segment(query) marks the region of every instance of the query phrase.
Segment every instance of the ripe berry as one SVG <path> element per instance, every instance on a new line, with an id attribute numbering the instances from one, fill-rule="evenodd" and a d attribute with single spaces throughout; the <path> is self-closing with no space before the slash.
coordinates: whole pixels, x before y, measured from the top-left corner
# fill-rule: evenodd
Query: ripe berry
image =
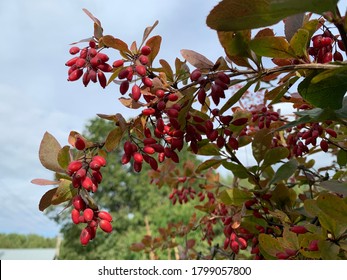
<path id="1" fill-rule="evenodd" d="M 99 162 L 100 165 L 104 167 L 105 165 L 106 167 L 106 163 L 107 163 L 105 158 L 99 155 L 97 155 L 93 157 L 92 160 L 92 161 L 96 161 Z"/>
<path id="2" fill-rule="evenodd" d="M 143 55 L 140 55 L 139 60 L 142 65 L 147 65 L 149 61 L 148 57 Z"/>
<path id="3" fill-rule="evenodd" d="M 239 250 L 239 243 L 237 241 L 233 240 L 232 242 L 231 240 L 230 247 L 235 254 L 238 254 Z"/>
<path id="4" fill-rule="evenodd" d="M 80 211 L 76 209 L 72 209 L 71 214 L 71 218 L 74 224 L 79 224 Z"/>
<path id="5" fill-rule="evenodd" d="M 336 61 L 343 61 L 343 57 L 341 53 L 342 52 L 336 51 L 333 56 L 335 62 Z"/>
<path id="6" fill-rule="evenodd" d="M 82 162 L 77 160 L 75 161 L 71 161 L 69 164 L 67 170 L 68 168 L 68 172 L 73 173 L 77 171 L 82 168 Z"/>
<path id="7" fill-rule="evenodd" d="M 71 55 L 74 55 L 78 53 L 79 51 L 80 53 L 80 48 L 76 46 L 72 47 L 71 47 L 69 51 Z"/>
<path id="8" fill-rule="evenodd" d="M 98 217 L 103 220 L 110 221 L 108 222 L 112 222 L 112 216 L 106 211 L 99 211 L 98 213 Z"/>
<path id="9" fill-rule="evenodd" d="M 297 234 L 303 234 L 309 231 L 303 226 L 299 226 L 298 225 L 291 227 L 289 230 Z"/>
<path id="10" fill-rule="evenodd" d="M 309 245 L 308 248 L 309 251 L 317 251 L 319 250 L 318 243 L 320 241 L 316 240 L 312 240 Z"/>
<path id="11" fill-rule="evenodd" d="M 146 67 L 142 65 L 138 65 L 135 67 L 135 71 L 136 71 L 138 75 L 142 76 L 142 77 L 146 75 Z"/>
<path id="12" fill-rule="evenodd" d="M 199 69 L 195 69 L 195 70 L 191 72 L 190 77 L 191 80 L 194 81 L 198 81 L 199 79 L 202 75 L 201 71 Z"/>
<path id="13" fill-rule="evenodd" d="M 85 141 L 80 137 L 77 137 L 75 143 L 75 148 L 79 150 L 84 150 L 86 145 Z"/>
<path id="14" fill-rule="evenodd" d="M 107 84 L 106 78 L 104 73 L 103 72 L 99 70 L 98 72 L 97 70 L 97 74 L 100 86 L 103 88 L 105 88 Z"/>
<path id="15" fill-rule="evenodd" d="M 139 86 L 135 85 L 132 88 L 132 97 L 134 101 L 138 101 L 140 99 L 141 95 L 141 90 Z"/>
<path id="16" fill-rule="evenodd" d="M 85 209 L 86 205 L 86 204 L 80 195 L 76 195 L 73 199 L 72 203 L 75 209 L 79 211 L 83 211 Z"/>
<path id="17" fill-rule="evenodd" d="M 143 77 L 142 80 L 143 84 L 147 87 L 151 87 L 153 86 L 153 82 L 150 78 L 146 77 Z"/>
<path id="18" fill-rule="evenodd" d="M 89 167 L 93 170 L 98 171 L 101 167 L 100 163 L 99 162 L 99 161 L 92 160 L 89 164 Z"/>
<path id="19" fill-rule="evenodd" d="M 155 113 L 155 109 L 153 108 L 147 108 L 148 109 L 144 109 L 142 112 L 143 115 L 148 116 L 153 115 Z"/>
<path id="20" fill-rule="evenodd" d="M 89 222 L 93 219 L 94 215 L 94 211 L 90 208 L 88 208 L 84 210 L 83 214 L 85 221 Z"/>
<path id="21" fill-rule="evenodd" d="M 144 162 L 143 161 L 143 157 L 141 153 L 137 152 L 135 152 L 133 156 L 135 162 L 140 163 Z"/>
<path id="22" fill-rule="evenodd" d="M 327 141 L 323 139 L 322 141 L 321 139 L 320 145 L 321 149 L 325 152 L 327 152 L 329 148 L 329 145 Z"/>
<path id="23" fill-rule="evenodd" d="M 134 161 L 133 166 L 134 171 L 137 172 L 141 172 L 142 168 L 142 161 L 141 163 L 139 162 Z"/>
<path id="24" fill-rule="evenodd" d="M 80 236 L 80 240 L 81 244 L 85 246 L 86 245 L 88 244 L 91 239 L 91 234 L 89 230 L 86 229 L 88 228 L 84 228 L 81 232 Z"/>
<path id="25" fill-rule="evenodd" d="M 335 130 L 328 128 L 325 129 L 325 130 L 331 137 L 336 138 L 337 136 L 337 132 Z"/>
<path id="26" fill-rule="evenodd" d="M 112 232 L 112 227 L 111 223 L 107 220 L 103 219 L 101 219 L 99 223 L 100 228 L 105 232 L 108 233 Z"/>
<path id="27" fill-rule="evenodd" d="M 92 189 L 93 184 L 94 184 L 91 179 L 90 177 L 85 177 L 82 182 L 82 187 L 88 191 L 91 191 Z"/>
<path id="28" fill-rule="evenodd" d="M 151 48 L 148 46 L 146 45 L 142 47 L 141 50 L 141 54 L 147 56 L 151 53 Z"/>
<path id="29" fill-rule="evenodd" d="M 124 61 L 121 59 L 119 60 L 117 60 L 113 62 L 112 66 L 115 68 L 116 68 L 120 67 L 124 65 Z"/>
<path id="30" fill-rule="evenodd" d="M 69 81 L 75 81 L 79 79 L 83 74 L 83 70 L 81 69 L 77 69 L 75 70 L 69 75 L 68 80 Z"/>
<path id="31" fill-rule="evenodd" d="M 70 67 L 74 65 L 75 65 L 76 61 L 80 58 L 79 57 L 76 57 L 72 58 L 65 63 L 66 66 Z"/>
<path id="32" fill-rule="evenodd" d="M 120 93 L 123 95 L 128 91 L 129 87 L 129 82 L 127 81 L 123 81 L 120 85 Z"/>

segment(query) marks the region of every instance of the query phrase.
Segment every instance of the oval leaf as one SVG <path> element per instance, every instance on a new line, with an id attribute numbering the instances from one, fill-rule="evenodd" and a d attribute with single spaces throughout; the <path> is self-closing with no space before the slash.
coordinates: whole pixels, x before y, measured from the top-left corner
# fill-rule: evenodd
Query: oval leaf
<path id="1" fill-rule="evenodd" d="M 268 37 L 257 37 L 250 41 L 250 47 L 257 55 L 262 56 L 274 58 L 290 58 L 295 57 L 295 54 L 291 48 L 290 45 L 287 40 L 283 37 L 274 37 L 270 36 Z"/>
<path id="2" fill-rule="evenodd" d="M 297 169 L 298 163 L 295 159 L 292 159 L 285 163 L 281 166 L 279 168 L 275 173 L 274 177 L 272 179 L 269 183 L 269 185 L 274 184 L 283 180 L 287 180 L 288 178 L 292 176 Z"/>
<path id="3" fill-rule="evenodd" d="M 46 132 L 41 142 L 39 150 L 39 158 L 41 162 L 42 165 L 46 168 L 52 171 L 60 173 L 64 173 L 65 171 L 60 165 L 58 161 L 58 154 L 61 149 L 61 147 L 59 143 L 54 136 L 53 137 L 50 133 Z"/>
<path id="4" fill-rule="evenodd" d="M 181 49 L 181 54 L 185 60 L 187 60 L 190 64 L 199 69 L 209 69 L 213 67 L 214 65 L 214 63 L 204 56 L 192 50 L 183 49 L 182 51 Z"/>
<path id="5" fill-rule="evenodd" d="M 55 181 L 44 179 L 36 178 L 38 179 L 34 179 L 30 181 L 32 182 L 30 183 L 43 186 L 50 185 L 55 185 L 59 184 L 59 181 Z"/>
<path id="6" fill-rule="evenodd" d="M 105 142 L 105 148 L 107 152 L 110 152 L 117 148 L 124 134 L 124 130 L 121 129 L 121 127 L 117 127 L 111 131 L 108 135 Z"/>
<path id="7" fill-rule="evenodd" d="M 313 0 L 309 1 L 295 0 L 266 0 L 223 0 L 216 6 L 213 9 L 208 16 L 206 23 L 211 28 L 220 31 L 233 31 L 258 28 L 272 25 L 289 16 L 305 12 L 322 13 L 328 11 L 334 11 L 338 0 Z"/>
<path id="8" fill-rule="evenodd" d="M 222 162 L 226 160 L 222 159 L 218 158 L 220 159 L 213 159 L 207 160 L 200 164 L 195 171 L 196 173 L 200 173 L 205 170 L 212 167 L 215 169 L 219 167 Z"/>

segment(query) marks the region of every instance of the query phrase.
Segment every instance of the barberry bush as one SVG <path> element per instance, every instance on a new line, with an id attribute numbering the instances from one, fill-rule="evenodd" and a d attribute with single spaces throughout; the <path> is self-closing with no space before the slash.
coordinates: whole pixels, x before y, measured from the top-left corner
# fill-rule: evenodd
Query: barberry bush
<path id="1" fill-rule="evenodd" d="M 177 247 L 182 251 L 177 258 L 194 259 L 198 258 L 301 259 L 347 259 L 347 190 L 346 173 L 347 155 L 346 132 L 347 106 L 345 95 L 347 88 L 347 68 L 345 63 L 347 43 L 347 18 L 340 13 L 337 0 L 321 1 L 307 1 L 287 0 L 282 1 L 222 0 L 207 16 L 207 25 L 216 31 L 224 52 L 215 62 L 192 50 L 181 49 L 181 56 L 172 63 L 158 57 L 162 39 L 159 35 L 151 35 L 158 22 L 146 28 L 142 40 L 129 44 L 111 35 L 105 35 L 100 21 L 88 11 L 84 10 L 94 23 L 94 35 L 73 45 L 69 51 L 72 56 L 66 63 L 69 82 L 81 82 L 85 87 L 97 82 L 102 88 L 114 87 L 122 104 L 138 112 L 137 117 L 127 120 L 120 114 L 98 116 L 115 124 L 103 141 L 94 143 L 75 131 L 70 132 L 67 145 L 62 147 L 50 132 L 45 134 L 40 145 L 39 158 L 44 167 L 55 172 L 55 180 L 34 179 L 32 183 L 56 186 L 44 194 L 39 204 L 41 212 L 51 205 L 64 204 L 66 211 L 70 211 L 72 223 L 81 225 L 80 243 L 85 246 L 95 238 L 99 229 L 107 233 L 113 232 L 112 216 L 93 199 L 93 193 L 102 191 L 103 169 L 111 152 L 122 145 L 123 154 L 118 160 L 125 166 L 131 166 L 135 172 L 141 172 L 144 165 L 150 166 L 149 179 L 154 186 L 170 188 L 169 198 L 173 205 L 194 203 L 196 212 L 187 224 L 171 224 L 133 244 L 128 250 L 150 253 L 154 259 L 157 251 Z M 191 154 L 202 156 L 203 160 L 199 165 L 184 164 L 180 169 L 175 169 L 186 146 Z M 201 231 L 200 240 L 189 239 L 183 244 L 176 244 L 176 237 L 187 236 L 194 231 Z M 194 249 L 197 243 L 205 243 L 211 253 L 203 256 Z M 218 168 L 223 168 L 231 174 L 229 182 L 219 180 Z M 283 35 L 275 34 L 271 26 L 277 23 L 283 27 Z M 215 233 L 223 233 L 223 244 L 215 244 Z M 116 50 L 112 59 L 104 52 L 108 49 Z M 248 158 L 243 157 L 247 149 Z"/>

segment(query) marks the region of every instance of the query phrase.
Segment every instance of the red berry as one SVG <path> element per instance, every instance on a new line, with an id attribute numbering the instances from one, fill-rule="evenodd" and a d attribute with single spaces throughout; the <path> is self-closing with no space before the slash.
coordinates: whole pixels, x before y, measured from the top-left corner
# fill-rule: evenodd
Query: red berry
<path id="1" fill-rule="evenodd" d="M 143 115 L 148 116 L 153 115 L 155 113 L 155 109 L 153 108 L 147 108 L 148 109 L 144 109 L 142 112 Z"/>
<path id="2" fill-rule="evenodd" d="M 75 144 L 75 148 L 79 150 L 84 150 L 86 145 L 85 141 L 80 137 L 77 137 L 74 146 Z"/>
<path id="3" fill-rule="evenodd" d="M 147 65 L 149 61 L 148 57 L 144 55 L 140 55 L 139 60 L 142 65 Z"/>
<path id="4" fill-rule="evenodd" d="M 232 242 L 231 240 L 230 247 L 235 254 L 238 254 L 239 252 L 239 243 L 237 241 L 233 240 Z"/>
<path id="5" fill-rule="evenodd" d="M 198 69 L 196 69 L 190 73 L 190 79 L 193 81 L 198 81 L 199 79 L 202 75 L 201 71 Z"/>
<path id="6" fill-rule="evenodd" d="M 79 79 L 83 74 L 83 70 L 81 69 L 77 69 L 75 70 L 69 75 L 68 80 L 69 81 L 75 81 Z"/>
<path id="7" fill-rule="evenodd" d="M 85 177 L 82 182 L 82 187 L 88 191 L 91 191 L 92 189 L 93 184 L 94 184 L 91 179 L 90 177 Z"/>
<path id="8" fill-rule="evenodd" d="M 129 82 L 127 81 L 123 81 L 120 85 L 120 93 L 123 95 L 128 91 L 129 87 Z"/>
<path id="9" fill-rule="evenodd" d="M 336 61 L 343 61 L 343 57 L 341 53 L 342 52 L 336 51 L 333 56 L 335 62 Z"/>
<path id="10" fill-rule="evenodd" d="M 86 205 L 86 204 L 80 195 L 77 195 L 73 198 L 72 203 L 75 209 L 79 211 L 83 211 L 85 209 Z"/>
<path id="11" fill-rule="evenodd" d="M 99 223 L 100 228 L 105 232 L 108 233 L 112 232 L 112 227 L 111 223 L 107 220 L 103 219 L 101 219 Z"/>
<path id="12" fill-rule="evenodd" d="M 100 163 L 99 162 L 99 161 L 92 160 L 89 164 L 89 167 L 93 170 L 98 171 L 101 167 Z"/>
<path id="13" fill-rule="evenodd" d="M 88 228 L 84 228 L 81 232 L 80 236 L 80 240 L 81 244 L 85 246 L 86 245 L 88 244 L 91 239 L 91 234 L 89 230 L 86 229 Z"/>
<path id="14" fill-rule="evenodd" d="M 132 97 L 134 101 L 138 101 L 140 99 L 141 95 L 141 90 L 139 86 L 135 85 L 132 88 Z"/>
<path id="15" fill-rule="evenodd" d="M 309 245 L 308 248 L 309 251 L 317 251 L 319 250 L 318 243 L 320 241 L 316 240 L 312 240 Z"/>
<path id="16" fill-rule="evenodd" d="M 71 214 L 71 218 L 74 224 L 79 224 L 80 211 L 76 209 L 72 209 Z"/>
<path id="17" fill-rule="evenodd" d="M 72 58 L 65 63 L 66 66 L 70 67 L 74 65 L 75 65 L 76 61 L 80 58 L 79 57 L 76 57 Z"/>
<path id="18" fill-rule="evenodd" d="M 141 54 L 147 56 L 151 53 L 151 48 L 148 46 L 146 45 L 142 47 L 141 50 Z"/>
<path id="19" fill-rule="evenodd" d="M 100 71 L 97 71 L 97 74 L 100 86 L 103 88 L 105 88 L 107 84 L 107 81 L 105 75 L 102 71 L 98 70 Z"/>
<path id="20" fill-rule="evenodd" d="M 296 225 L 292 227 L 289 230 L 297 234 L 303 234 L 309 231 L 303 226 Z"/>
<path id="21" fill-rule="evenodd" d="M 137 65 L 135 68 L 135 70 L 139 76 L 140 75 L 142 77 L 146 75 L 146 71 L 147 71 L 145 66 L 141 65 Z"/>
<path id="22" fill-rule="evenodd" d="M 153 86 L 153 82 L 150 78 L 146 77 L 143 77 L 142 80 L 143 84 L 147 87 L 152 87 Z"/>
<path id="23" fill-rule="evenodd" d="M 329 148 L 329 145 L 327 141 L 323 139 L 322 141 L 321 139 L 320 145 L 321 149 L 325 152 L 327 152 Z"/>
<path id="24" fill-rule="evenodd" d="M 325 130 L 331 137 L 336 138 L 337 136 L 337 132 L 335 130 L 328 128 L 325 129 Z"/>
<path id="25" fill-rule="evenodd" d="M 139 152 L 135 152 L 133 156 L 135 162 L 140 163 L 144 162 L 143 161 L 143 155 L 140 153 Z"/>
<path id="26" fill-rule="evenodd" d="M 107 62 L 109 59 L 108 55 L 107 55 L 103 53 L 98 52 L 96 56 L 100 59 L 101 59 L 102 62 Z"/>
<path id="27" fill-rule="evenodd" d="M 74 173 L 75 172 L 82 168 L 82 162 L 77 160 L 75 161 L 71 161 L 69 164 L 67 170 L 68 168 L 68 172 Z"/>
<path id="28" fill-rule="evenodd" d="M 124 65 L 124 61 L 121 59 L 119 60 L 117 60 L 113 62 L 112 66 L 115 68 L 116 68 L 120 67 Z"/>
<path id="29" fill-rule="evenodd" d="M 106 167 L 106 163 L 107 163 L 105 158 L 99 155 L 97 155 L 93 157 L 92 160 L 92 161 L 96 161 L 99 162 L 100 165 L 104 167 L 105 165 Z"/>
<path id="30" fill-rule="evenodd" d="M 93 219 L 94 215 L 94 211 L 90 208 L 88 208 L 84 210 L 83 214 L 85 221 L 89 222 Z"/>
<path id="31" fill-rule="evenodd" d="M 276 255 L 276 256 L 279 260 L 283 259 L 281 260 L 288 259 L 289 258 L 288 254 L 284 252 L 278 252 Z"/>
<path id="32" fill-rule="evenodd" d="M 346 49 L 344 44 L 342 40 L 338 40 L 337 42 L 338 46 L 340 49 L 340 50 L 345 51 Z"/>
<path id="33" fill-rule="evenodd" d="M 69 51 L 71 55 L 74 55 L 78 53 L 79 51 L 80 53 L 80 48 L 76 46 L 72 47 L 71 47 Z"/>
<path id="34" fill-rule="evenodd" d="M 141 163 L 139 162 L 134 161 L 133 166 L 134 171 L 136 172 L 140 172 L 142 169 L 142 161 Z"/>
<path id="35" fill-rule="evenodd" d="M 105 220 L 109 222 L 112 222 L 112 216 L 106 211 L 99 211 L 98 213 L 98 217 L 103 220 Z"/>
<path id="36" fill-rule="evenodd" d="M 128 76 L 130 71 L 128 70 L 130 69 L 127 68 L 123 69 L 119 72 L 118 77 L 120 79 L 128 78 L 126 77 Z"/>

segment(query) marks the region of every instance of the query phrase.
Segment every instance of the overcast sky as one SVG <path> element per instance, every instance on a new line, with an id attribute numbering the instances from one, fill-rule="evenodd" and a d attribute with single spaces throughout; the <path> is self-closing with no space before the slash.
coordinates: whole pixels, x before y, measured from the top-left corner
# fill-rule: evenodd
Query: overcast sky
<path id="1" fill-rule="evenodd" d="M 144 28 L 159 20 L 159 24 L 153 34 L 160 34 L 163 38 L 162 47 L 158 57 L 165 59 L 171 64 L 180 54 L 180 49 L 192 49 L 203 54 L 213 61 L 224 53 L 218 42 L 216 34 L 205 25 L 205 19 L 209 12 L 219 1 L 183 0 L 168 1 L 158 0 L 134 0 L 130 1 L 96 0 L 13 0 L 0 2 L 1 50 L 0 61 L 1 65 L 0 86 L 0 126 L 1 130 L 0 143 L 0 197 L 2 212 L 0 216 L 0 233 L 34 233 L 50 237 L 58 235 L 59 227 L 38 210 L 38 203 L 42 195 L 50 188 L 33 185 L 29 182 L 35 178 L 52 178 L 53 174 L 42 167 L 38 158 L 39 145 L 44 133 L 48 131 L 56 137 L 62 146 L 66 145 L 68 135 L 71 130 L 82 131 L 86 123 L 98 113 L 112 114 L 121 113 L 126 117 L 134 116 L 136 112 L 128 110 L 121 106 L 118 100 L 119 94 L 115 86 L 103 90 L 97 85 L 91 84 L 85 89 L 81 82 L 67 83 L 67 67 L 63 64 L 72 57 L 68 52 L 70 43 L 89 37 L 93 34 L 93 23 L 81 9 L 86 8 L 100 20 L 104 28 L 104 34 L 111 34 L 128 43 L 141 40 Z"/>

